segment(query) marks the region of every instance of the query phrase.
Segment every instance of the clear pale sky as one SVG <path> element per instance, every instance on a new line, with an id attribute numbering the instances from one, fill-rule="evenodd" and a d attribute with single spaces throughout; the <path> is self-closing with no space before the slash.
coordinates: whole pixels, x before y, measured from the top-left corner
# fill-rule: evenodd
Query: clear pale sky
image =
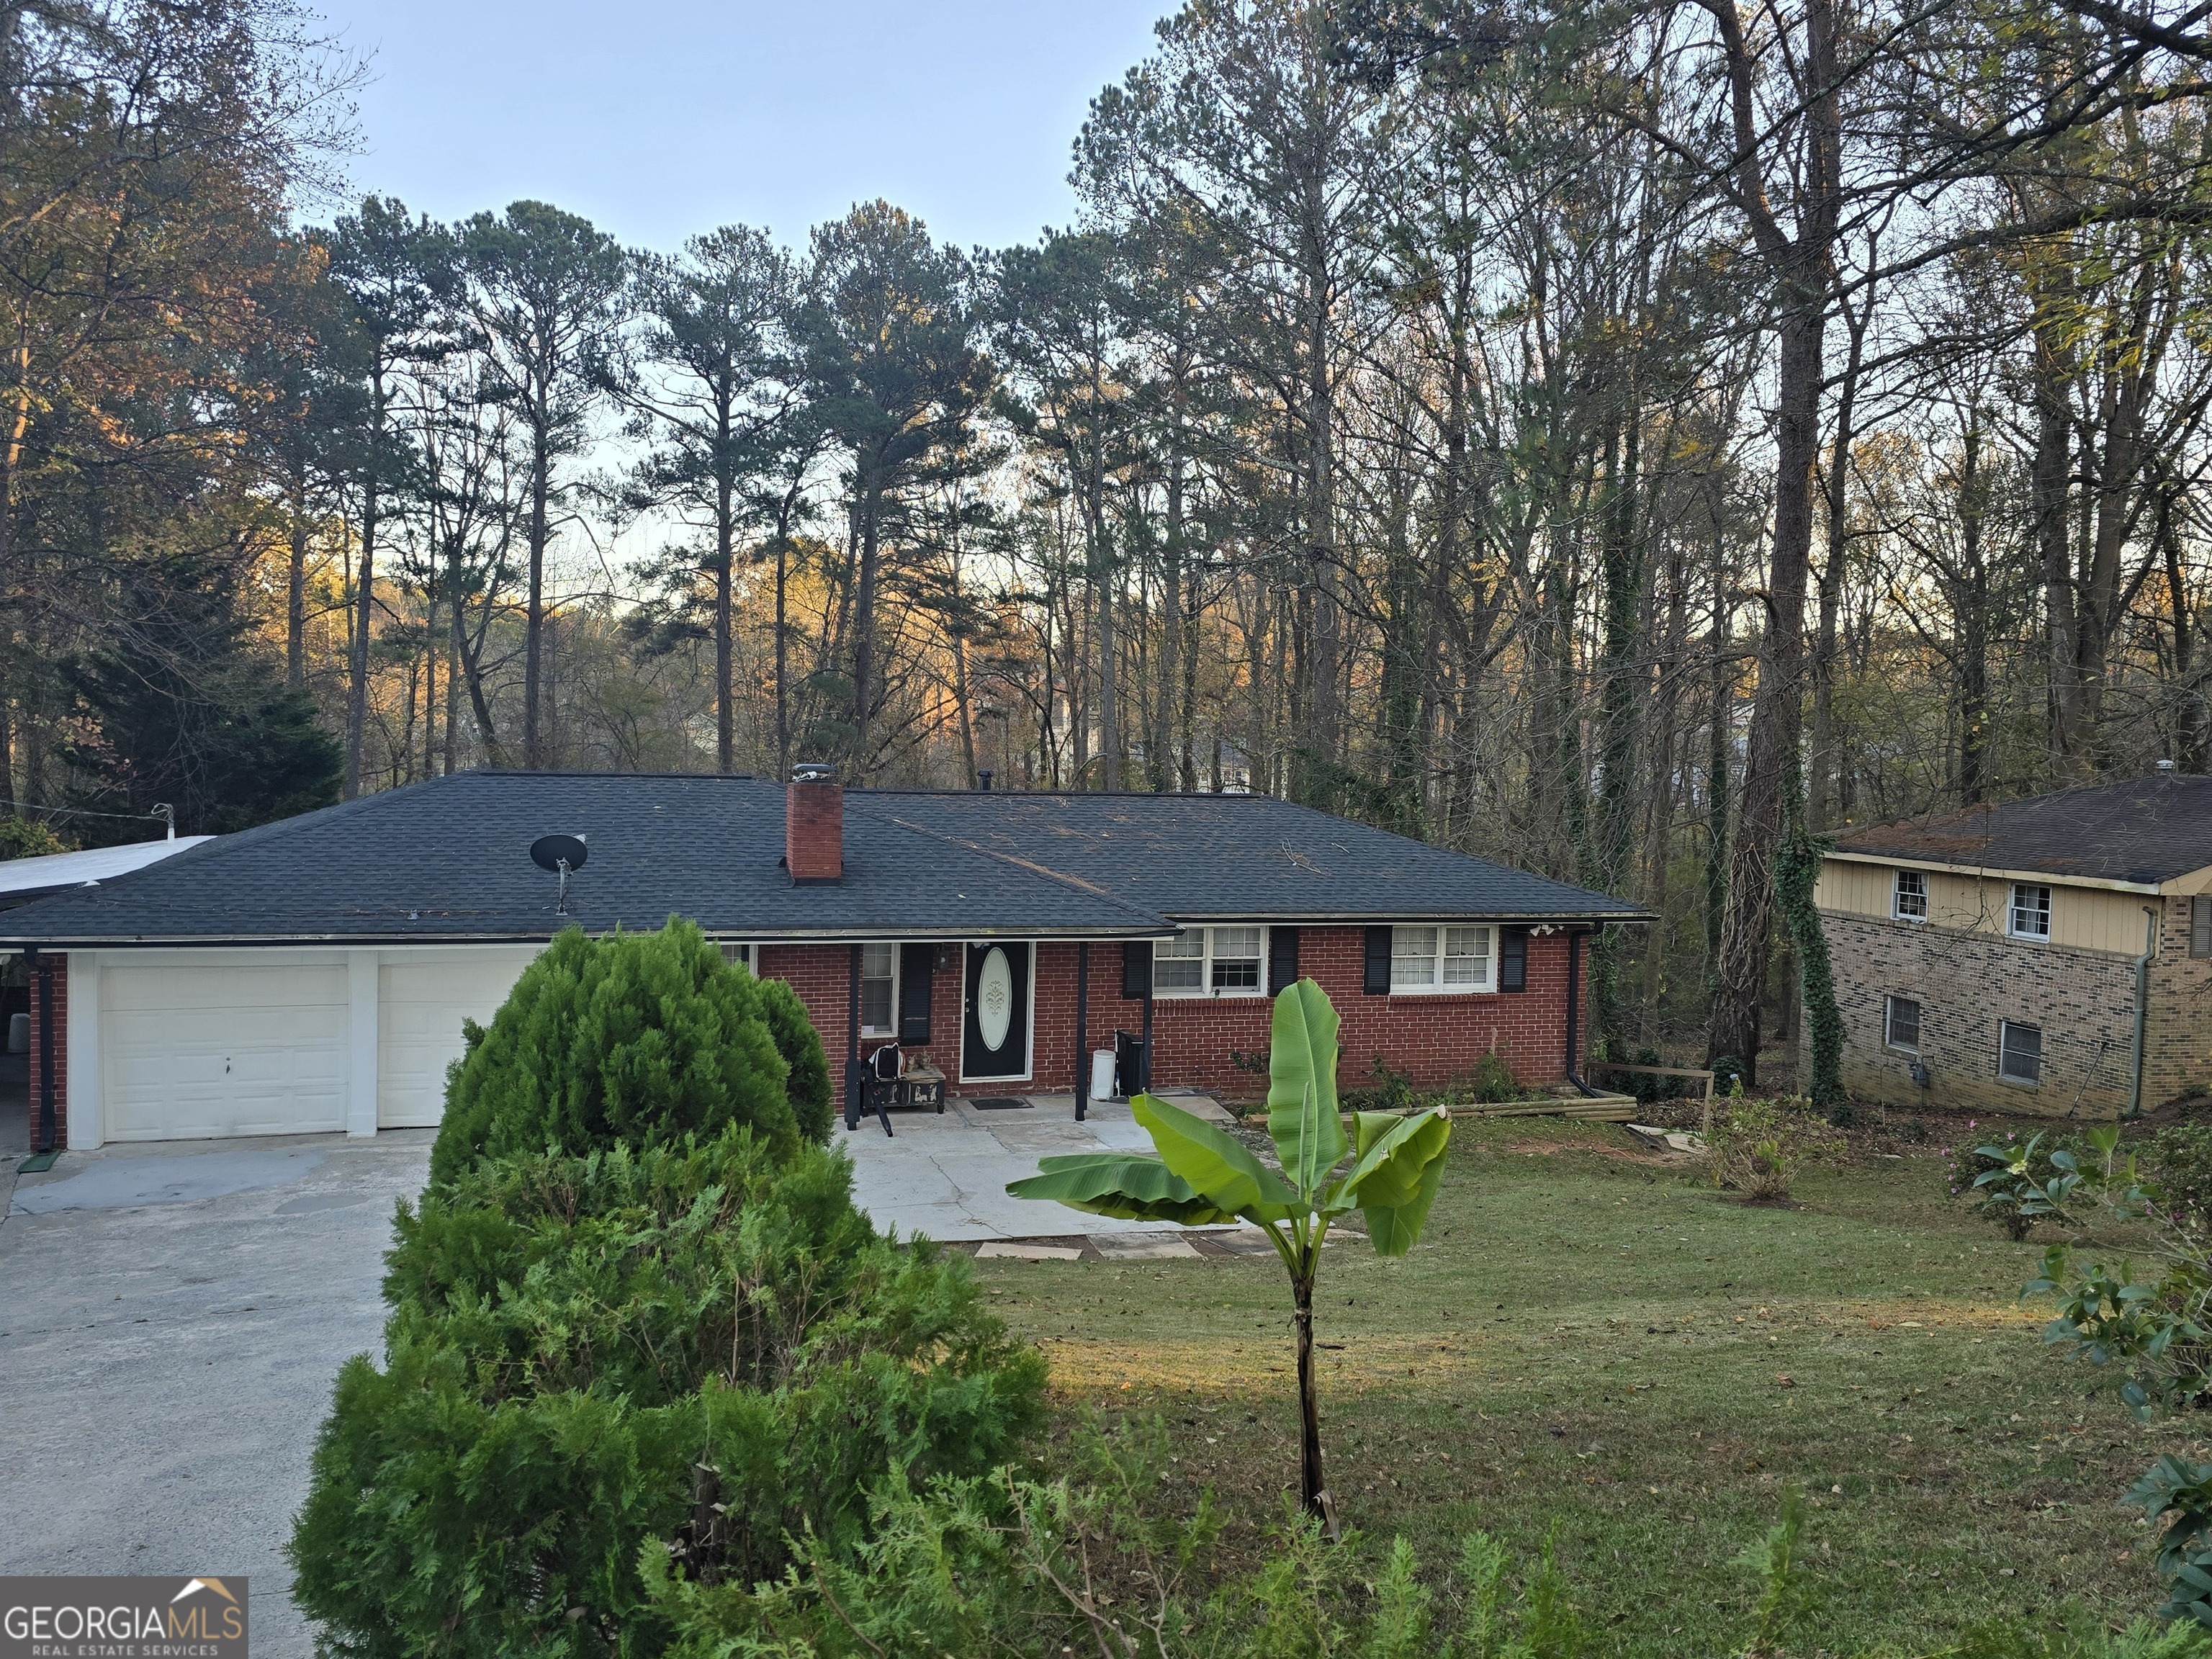
<path id="1" fill-rule="evenodd" d="M 882 196 L 921 216 L 941 240 L 998 246 L 1033 238 L 1043 223 L 1067 223 L 1075 205 L 1064 179 L 1089 99 L 1151 51 L 1152 21 L 1173 0 L 310 0 L 349 49 L 371 58 L 373 80 L 358 98 L 362 151 L 347 164 L 353 182 L 446 220 L 532 196 L 582 215 L 629 244 L 672 249 L 686 235 L 733 221 L 763 226 L 796 246 L 811 224 L 842 213 L 856 200 Z"/>

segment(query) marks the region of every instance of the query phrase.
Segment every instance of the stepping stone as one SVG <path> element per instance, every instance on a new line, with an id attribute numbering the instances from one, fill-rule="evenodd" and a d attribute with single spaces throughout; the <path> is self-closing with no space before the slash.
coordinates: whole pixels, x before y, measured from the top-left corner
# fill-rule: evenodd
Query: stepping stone
<path id="1" fill-rule="evenodd" d="M 1200 1252 L 1187 1239 L 1176 1235 L 1141 1234 L 1134 1235 L 1092 1235 L 1091 1244 L 1106 1260 L 1144 1260 L 1200 1257 Z"/>
<path id="2" fill-rule="evenodd" d="M 1030 1243 L 1011 1241 L 988 1241 L 979 1246 L 975 1255 L 981 1258 L 1000 1258 L 1034 1261 L 1080 1261 L 1083 1253 L 1080 1248 Z"/>

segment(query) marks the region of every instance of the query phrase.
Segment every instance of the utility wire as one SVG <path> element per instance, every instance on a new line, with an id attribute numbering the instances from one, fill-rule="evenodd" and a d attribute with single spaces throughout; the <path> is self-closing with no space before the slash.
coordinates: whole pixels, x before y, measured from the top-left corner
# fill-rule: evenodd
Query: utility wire
<path id="1" fill-rule="evenodd" d="M 159 809 L 153 814 L 126 814 L 99 811 L 87 809 L 19 802 L 13 802 L 9 809 L 17 812 L 32 811 L 133 821 L 160 822 L 173 825 L 173 808 L 165 811 Z"/>

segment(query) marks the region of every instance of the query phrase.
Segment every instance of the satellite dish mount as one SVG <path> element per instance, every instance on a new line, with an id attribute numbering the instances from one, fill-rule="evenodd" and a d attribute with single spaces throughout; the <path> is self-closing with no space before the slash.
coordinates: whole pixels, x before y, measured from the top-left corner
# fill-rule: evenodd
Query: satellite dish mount
<path id="1" fill-rule="evenodd" d="M 560 885 L 556 915 L 566 915 L 566 896 L 570 875 L 586 864 L 588 851 L 586 836 L 556 834 L 542 836 L 533 842 L 530 850 L 532 861 L 540 868 L 558 875 Z"/>

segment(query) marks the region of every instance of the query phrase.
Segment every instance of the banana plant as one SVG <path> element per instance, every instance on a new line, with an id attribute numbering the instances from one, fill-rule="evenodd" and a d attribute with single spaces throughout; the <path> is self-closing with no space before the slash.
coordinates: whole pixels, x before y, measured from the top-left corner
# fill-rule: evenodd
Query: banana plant
<path id="1" fill-rule="evenodd" d="M 1357 1208 L 1378 1255 L 1401 1256 L 1416 1243 L 1437 1189 L 1451 1124 L 1442 1109 L 1409 1116 L 1358 1112 L 1348 1139 L 1337 1103 L 1338 1016 L 1324 991 L 1309 977 L 1284 990 L 1274 1000 L 1269 1062 L 1268 1130 L 1280 1161 L 1279 1175 L 1244 1144 L 1213 1125 L 1148 1093 L 1133 1098 L 1133 1115 L 1150 1135 L 1158 1156 L 1110 1152 L 1044 1158 L 1037 1175 L 1008 1184 L 1011 1196 L 1056 1201 L 1090 1213 L 1194 1226 L 1245 1220 L 1265 1230 L 1291 1278 L 1302 1431 L 1301 1501 L 1336 1536 L 1336 1510 L 1323 1479 L 1313 1323 L 1314 1291 L 1323 1244 L 1333 1223 Z"/>

